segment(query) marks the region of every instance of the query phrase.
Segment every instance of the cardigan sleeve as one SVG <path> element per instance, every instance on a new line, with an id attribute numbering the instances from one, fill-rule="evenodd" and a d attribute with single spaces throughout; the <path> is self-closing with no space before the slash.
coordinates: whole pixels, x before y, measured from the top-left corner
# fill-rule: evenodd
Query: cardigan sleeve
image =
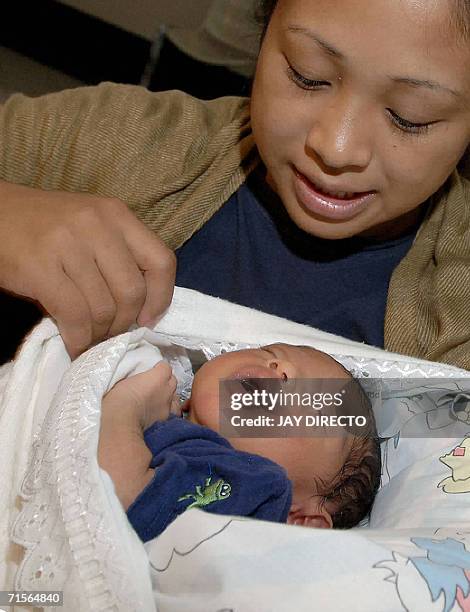
<path id="1" fill-rule="evenodd" d="M 238 163 L 234 161 L 224 165 L 224 161 L 242 137 L 248 119 L 247 100 L 235 97 L 203 102 L 178 91 L 155 93 L 141 87 L 106 83 L 96 86 L 62 91 L 37 98 L 15 95 L 0 110 L 0 178 L 10 182 L 48 190 L 83 192 L 123 199 L 145 222 L 152 208 L 151 220 L 156 225 L 157 205 L 167 198 L 166 222 L 170 213 L 172 201 L 189 187 L 198 184 L 217 166 L 216 172 L 229 179 Z"/>

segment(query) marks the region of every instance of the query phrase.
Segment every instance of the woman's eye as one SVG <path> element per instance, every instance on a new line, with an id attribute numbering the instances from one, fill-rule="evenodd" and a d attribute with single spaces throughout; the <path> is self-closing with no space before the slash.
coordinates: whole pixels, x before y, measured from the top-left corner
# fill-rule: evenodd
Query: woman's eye
<path id="1" fill-rule="evenodd" d="M 303 89 L 308 90 L 315 89 L 325 85 L 329 85 L 329 82 L 325 81 L 312 80 L 304 76 L 294 69 L 292 66 L 288 65 L 287 72 L 290 79 L 296 84 Z"/>
<path id="2" fill-rule="evenodd" d="M 413 134 L 421 134 L 426 133 L 429 129 L 433 122 L 427 123 L 414 123 L 407 120 L 401 117 L 393 111 L 391 109 L 387 109 L 392 118 L 393 123 L 398 127 L 401 131 Z"/>

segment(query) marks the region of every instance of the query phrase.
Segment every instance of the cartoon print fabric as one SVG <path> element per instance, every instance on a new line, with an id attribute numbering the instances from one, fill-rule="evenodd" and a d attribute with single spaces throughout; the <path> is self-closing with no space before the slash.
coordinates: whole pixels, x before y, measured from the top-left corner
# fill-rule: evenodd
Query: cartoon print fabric
<path id="1" fill-rule="evenodd" d="M 318 609 L 322 612 L 470 612 L 470 530 L 439 528 L 433 531 L 421 530 L 395 530 L 355 529 L 347 531 L 315 530 L 276 524 L 264 524 L 237 517 L 214 516 L 194 509 L 182 515 L 157 539 L 147 545 L 153 581 L 165 595 L 160 601 L 159 612 L 190 609 L 194 612 L 207 612 L 228 609 L 236 611 L 285 612 L 287 600 L 290 609 L 302 612 Z"/>
<path id="2" fill-rule="evenodd" d="M 377 563 L 375 567 L 390 570 L 391 574 L 385 579 L 395 585 L 397 595 L 400 601 L 402 610 L 413 612 L 423 611 L 449 612 L 453 610 L 470 610 L 470 553 L 465 547 L 465 543 L 452 538 L 438 539 L 416 537 L 409 540 L 421 550 L 415 554 L 408 557 L 392 552 L 392 559 Z M 421 589 L 414 588 L 417 584 Z M 422 550 L 427 554 L 422 556 Z"/>
<path id="3" fill-rule="evenodd" d="M 467 437 L 449 453 L 439 458 L 441 462 L 450 468 L 452 475 L 439 482 L 438 487 L 441 487 L 445 493 L 470 493 L 470 437 Z"/>

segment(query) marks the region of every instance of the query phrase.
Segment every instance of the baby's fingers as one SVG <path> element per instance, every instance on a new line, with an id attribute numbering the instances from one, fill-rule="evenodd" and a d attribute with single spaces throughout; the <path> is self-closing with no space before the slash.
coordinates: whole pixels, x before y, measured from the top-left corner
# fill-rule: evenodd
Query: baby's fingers
<path id="1" fill-rule="evenodd" d="M 175 392 L 171 405 L 170 413 L 180 417 L 182 416 L 182 406 L 180 401 L 178 397 Z"/>
<path id="2" fill-rule="evenodd" d="M 144 429 L 148 427 L 158 420 L 165 420 L 171 415 L 177 384 L 176 379 L 172 373 L 171 367 L 165 362 L 160 362 L 148 372 L 139 376 L 145 376 L 145 381 L 146 387 L 144 391 L 145 395 L 145 411 L 142 424 Z"/>
<path id="3" fill-rule="evenodd" d="M 147 405 L 153 405 L 167 402 L 169 407 L 171 397 L 176 389 L 176 380 L 172 372 L 171 366 L 166 361 L 161 361 L 149 370 L 131 377 L 126 381 L 133 386 L 140 397 L 142 402 Z"/>
<path id="4" fill-rule="evenodd" d="M 164 383 L 169 381 L 173 375 L 172 369 L 168 362 L 162 360 L 155 365 L 149 372 L 152 376 L 156 384 L 159 382 Z"/>

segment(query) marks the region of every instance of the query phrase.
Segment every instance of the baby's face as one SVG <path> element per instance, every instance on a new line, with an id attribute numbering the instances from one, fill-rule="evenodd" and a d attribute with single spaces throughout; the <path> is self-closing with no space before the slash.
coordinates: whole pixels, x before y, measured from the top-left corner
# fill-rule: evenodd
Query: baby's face
<path id="1" fill-rule="evenodd" d="M 225 379 L 270 378 L 288 379 L 317 378 L 350 379 L 350 375 L 336 362 L 330 356 L 310 348 L 280 344 L 273 344 L 257 349 L 250 349 L 226 353 L 204 364 L 195 376 L 189 407 L 189 421 L 219 431 L 219 381 Z M 268 458 L 285 468 L 293 484 L 294 503 L 300 502 L 316 493 L 314 476 L 322 478 L 328 482 L 339 472 L 349 454 L 352 443 L 352 436 L 330 437 L 311 436 L 313 437 L 257 438 L 229 438 L 229 442 L 236 449 Z"/>

